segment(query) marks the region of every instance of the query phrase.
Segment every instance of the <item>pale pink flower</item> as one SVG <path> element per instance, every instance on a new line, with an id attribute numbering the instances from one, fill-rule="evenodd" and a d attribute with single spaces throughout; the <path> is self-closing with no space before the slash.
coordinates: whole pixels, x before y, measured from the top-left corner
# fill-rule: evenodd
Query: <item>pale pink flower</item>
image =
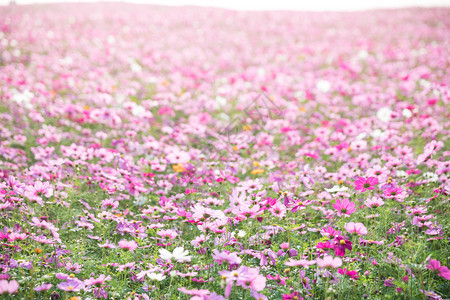
<path id="1" fill-rule="evenodd" d="M 6 280 L 0 280 L 0 295 L 7 294 L 12 294 L 18 291 L 19 286 L 18 282 L 15 280 L 13 280 L 9 282 Z"/>
<path id="2" fill-rule="evenodd" d="M 318 258 L 316 261 L 318 266 L 324 268 L 337 268 L 341 266 L 342 266 L 342 259 L 338 257 L 333 258 L 333 257 L 329 255 L 327 256 L 326 256 L 322 259 Z"/>
<path id="3" fill-rule="evenodd" d="M 365 224 L 359 223 L 349 222 L 349 223 L 344 226 L 344 227 L 348 232 L 352 234 L 355 233 L 359 235 L 365 235 L 368 233 L 367 228 L 363 225 Z"/>
<path id="4" fill-rule="evenodd" d="M 123 250 L 128 250 L 132 252 L 138 247 L 138 246 L 137 242 L 133 241 L 120 240 L 118 244 L 120 248 L 125 249 Z"/>

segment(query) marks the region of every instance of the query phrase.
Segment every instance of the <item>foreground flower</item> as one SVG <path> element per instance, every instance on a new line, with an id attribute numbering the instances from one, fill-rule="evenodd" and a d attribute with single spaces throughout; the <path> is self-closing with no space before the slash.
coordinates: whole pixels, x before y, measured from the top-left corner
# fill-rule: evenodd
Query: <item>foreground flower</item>
<path id="1" fill-rule="evenodd" d="M 437 271 L 439 276 L 440 276 L 448 280 L 450 280 L 450 270 L 445 266 L 441 266 L 440 262 L 436 260 L 432 259 L 430 259 L 429 262 L 429 264 L 425 267 L 433 271 Z"/>
<path id="2" fill-rule="evenodd" d="M 160 248 L 159 253 L 162 259 L 167 261 L 167 260 L 179 262 L 187 262 L 191 260 L 191 256 L 188 256 L 189 252 L 187 250 L 185 251 L 183 247 L 178 247 L 174 249 L 173 253 L 172 253 L 165 249 L 161 249 Z"/>
<path id="3" fill-rule="evenodd" d="M 341 266 L 342 265 L 342 261 L 341 258 L 337 257 L 333 258 L 334 257 L 327 255 L 329 256 L 326 256 L 322 259 L 318 258 L 316 261 L 318 266 L 322 267 L 323 268 L 337 268 Z"/>
<path id="4" fill-rule="evenodd" d="M 0 280 L 0 295 L 5 294 L 12 294 L 18 291 L 19 285 L 17 281 L 15 280 L 13 280 L 9 282 L 6 280 Z"/>
<path id="5" fill-rule="evenodd" d="M 259 269 L 255 268 L 251 268 L 244 266 L 240 266 L 237 270 L 231 271 L 224 270 L 219 272 L 220 275 L 223 282 L 226 283 L 225 292 L 225 297 L 229 298 L 234 283 L 246 289 L 250 288 L 253 290 L 258 292 L 263 290 L 266 285 L 266 277 L 259 274 Z"/>
<path id="6" fill-rule="evenodd" d="M 444 299 L 433 291 L 425 291 L 421 289 L 420 288 L 420 292 L 422 292 L 426 297 L 427 295 L 428 299 L 435 300 L 440 300 Z"/>

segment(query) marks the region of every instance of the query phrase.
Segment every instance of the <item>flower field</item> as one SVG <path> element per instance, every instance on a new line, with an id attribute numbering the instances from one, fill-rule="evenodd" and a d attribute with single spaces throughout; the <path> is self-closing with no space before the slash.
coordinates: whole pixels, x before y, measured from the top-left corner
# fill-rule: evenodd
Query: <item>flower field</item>
<path id="1" fill-rule="evenodd" d="M 450 299 L 450 180 L 450 104 L 450 8 L 381 10 L 361 12 L 242 12 L 208 8 L 107 4 L 0 6 L 0 299 L 258 299 Z"/>

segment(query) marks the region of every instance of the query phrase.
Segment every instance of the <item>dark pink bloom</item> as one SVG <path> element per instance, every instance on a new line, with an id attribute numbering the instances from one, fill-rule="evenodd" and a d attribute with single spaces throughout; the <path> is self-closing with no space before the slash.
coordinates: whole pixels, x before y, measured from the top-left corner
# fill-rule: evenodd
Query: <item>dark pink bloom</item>
<path id="1" fill-rule="evenodd" d="M 296 291 L 290 294 L 283 294 L 282 299 L 285 300 L 302 300 L 304 299 L 298 291 Z"/>
<path id="2" fill-rule="evenodd" d="M 450 280 L 450 270 L 445 266 L 441 266 L 440 262 L 436 260 L 432 259 L 430 259 L 429 262 L 429 264 L 425 267 L 433 271 L 437 271 L 439 276 L 440 276 L 448 280 Z"/>
<path id="3" fill-rule="evenodd" d="M 338 236 L 333 240 L 333 250 L 334 250 L 336 255 L 343 257 L 345 254 L 345 249 L 348 249 L 350 252 L 352 249 L 352 242 L 349 242 L 351 241 L 345 239 L 344 237 Z"/>
<path id="4" fill-rule="evenodd" d="M 338 273 L 344 275 L 348 276 L 352 279 L 356 280 L 359 278 L 359 274 L 358 276 L 357 271 L 353 270 L 349 270 L 345 268 L 343 269 L 339 268 L 338 271 Z"/>

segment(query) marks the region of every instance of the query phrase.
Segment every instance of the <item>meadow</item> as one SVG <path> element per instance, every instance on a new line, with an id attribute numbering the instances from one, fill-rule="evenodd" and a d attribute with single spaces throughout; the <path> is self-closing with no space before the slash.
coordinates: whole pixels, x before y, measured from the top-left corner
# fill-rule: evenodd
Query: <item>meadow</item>
<path id="1" fill-rule="evenodd" d="M 189 299 L 193 300 L 250 299 L 450 299 L 449 137 L 450 67 L 450 8 L 420 8 L 350 12 L 246 12 L 207 8 L 112 4 L 65 4 L 0 7 L 0 299 Z"/>

